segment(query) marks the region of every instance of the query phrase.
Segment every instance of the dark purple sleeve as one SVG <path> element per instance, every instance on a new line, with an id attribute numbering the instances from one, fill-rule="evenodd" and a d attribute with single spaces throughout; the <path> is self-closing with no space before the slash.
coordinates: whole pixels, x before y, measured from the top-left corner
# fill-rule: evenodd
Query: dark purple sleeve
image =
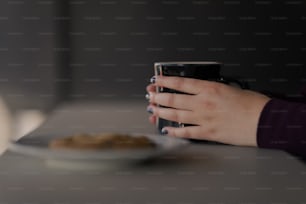
<path id="1" fill-rule="evenodd" d="M 276 99 L 271 99 L 265 106 L 261 114 L 259 121 L 257 133 L 257 143 L 259 147 L 264 148 L 271 148 L 280 149 L 284 150 L 301 157 L 306 158 L 306 104 L 302 103 L 290 102 L 284 100 Z"/>

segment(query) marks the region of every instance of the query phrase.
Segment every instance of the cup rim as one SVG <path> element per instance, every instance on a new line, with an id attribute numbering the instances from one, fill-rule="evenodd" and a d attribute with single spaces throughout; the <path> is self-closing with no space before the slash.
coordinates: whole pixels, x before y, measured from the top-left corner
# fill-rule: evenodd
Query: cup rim
<path id="1" fill-rule="evenodd" d="M 154 66 L 165 65 L 219 65 L 223 64 L 221 62 L 213 61 L 170 61 L 168 62 L 156 62 L 155 61 Z"/>

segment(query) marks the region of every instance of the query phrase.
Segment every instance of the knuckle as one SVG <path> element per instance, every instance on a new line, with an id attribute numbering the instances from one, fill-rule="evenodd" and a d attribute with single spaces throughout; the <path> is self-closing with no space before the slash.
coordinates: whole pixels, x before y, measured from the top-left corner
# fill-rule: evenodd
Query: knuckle
<path id="1" fill-rule="evenodd" d="M 153 108 L 153 113 L 155 116 L 159 116 L 161 112 L 159 108 Z"/>
<path id="2" fill-rule="evenodd" d="M 206 86 L 204 84 L 203 86 L 203 81 L 201 80 L 194 80 L 192 86 L 195 87 L 201 87 L 202 88 Z"/>
<path id="3" fill-rule="evenodd" d="M 169 107 L 173 107 L 174 105 L 174 101 L 175 99 L 173 94 L 168 94 L 166 99 L 166 103 Z"/>
<path id="4" fill-rule="evenodd" d="M 204 101 L 203 104 L 204 108 L 208 110 L 212 110 L 216 109 L 216 105 L 217 106 L 215 102 L 209 101 Z"/>
<path id="5" fill-rule="evenodd" d="M 215 139 L 216 133 L 216 129 L 214 128 L 209 128 L 206 130 L 205 137 L 206 138 L 209 140 L 214 141 Z"/>
<path id="6" fill-rule="evenodd" d="M 192 135 L 189 129 L 187 128 L 181 128 L 181 133 L 183 137 L 187 138 L 191 138 L 192 136 Z"/>
<path id="7" fill-rule="evenodd" d="M 212 82 L 206 89 L 206 91 L 207 93 L 212 95 L 216 95 L 220 94 L 221 90 L 222 90 L 223 84 L 215 82 Z"/>
<path id="8" fill-rule="evenodd" d="M 205 122 L 209 124 L 212 124 L 215 120 L 216 118 L 213 116 L 211 116 L 209 115 L 205 117 Z"/>
<path id="9" fill-rule="evenodd" d="M 208 131 L 208 133 L 206 133 L 212 137 L 214 137 L 216 133 L 216 129 L 214 128 L 209 128 Z"/>
<path id="10" fill-rule="evenodd" d="M 153 93 L 151 92 L 148 93 L 149 101 L 151 103 L 152 103 L 156 101 L 156 98 L 158 98 L 158 93 L 157 96 Z"/>
<path id="11" fill-rule="evenodd" d="M 181 89 L 184 82 L 185 81 L 184 78 L 175 77 L 174 79 L 173 77 L 173 82 L 172 82 L 174 86 L 175 87 L 177 88 L 175 89 L 179 89 L 177 90 Z"/>
<path id="12" fill-rule="evenodd" d="M 201 109 L 208 110 L 213 110 L 217 108 L 217 104 L 212 98 L 214 97 L 208 97 L 205 95 L 201 95 L 198 101 L 199 101 L 198 106 L 199 106 L 199 110 L 203 110 Z"/>
<path id="13" fill-rule="evenodd" d="M 174 122 L 179 122 L 180 120 L 180 118 L 178 112 L 174 110 L 171 110 L 170 115 L 171 120 L 176 121 Z"/>

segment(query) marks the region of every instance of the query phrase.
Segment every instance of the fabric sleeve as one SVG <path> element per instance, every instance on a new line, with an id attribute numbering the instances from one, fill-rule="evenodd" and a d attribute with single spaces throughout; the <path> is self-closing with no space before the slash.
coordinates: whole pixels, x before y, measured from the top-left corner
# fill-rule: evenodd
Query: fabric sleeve
<path id="1" fill-rule="evenodd" d="M 284 100 L 276 99 L 271 99 L 265 106 L 261 114 L 258 125 L 257 134 L 257 143 L 259 147 L 264 148 L 271 148 L 280 149 L 284 150 L 301 157 L 305 159 L 306 157 L 306 104 L 302 103 L 290 102 Z"/>

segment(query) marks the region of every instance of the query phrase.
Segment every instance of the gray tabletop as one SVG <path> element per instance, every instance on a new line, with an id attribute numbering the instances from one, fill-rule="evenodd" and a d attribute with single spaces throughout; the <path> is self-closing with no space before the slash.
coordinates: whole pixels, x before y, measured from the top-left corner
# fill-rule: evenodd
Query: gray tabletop
<path id="1" fill-rule="evenodd" d="M 59 204 L 78 203 L 94 204 L 103 203 L 129 204 L 140 203 L 156 204 L 165 203 L 178 203 L 182 204 L 207 203 L 306 203 L 306 164 L 282 151 L 202 143 L 198 144 L 194 143 L 179 150 L 149 161 L 107 170 L 96 169 L 86 170 L 78 170 L 49 167 L 43 159 L 34 158 L 10 152 L 6 152 L 0 159 L 0 203 L 28 203 L 55 203 Z M 139 132 L 154 133 L 156 129 L 147 122 L 146 104 L 142 102 L 107 102 L 100 104 L 92 104 L 86 103 L 65 105 L 56 110 L 44 125 L 30 135 L 63 134 L 68 134 L 87 131 L 93 132 L 110 131 Z"/>

